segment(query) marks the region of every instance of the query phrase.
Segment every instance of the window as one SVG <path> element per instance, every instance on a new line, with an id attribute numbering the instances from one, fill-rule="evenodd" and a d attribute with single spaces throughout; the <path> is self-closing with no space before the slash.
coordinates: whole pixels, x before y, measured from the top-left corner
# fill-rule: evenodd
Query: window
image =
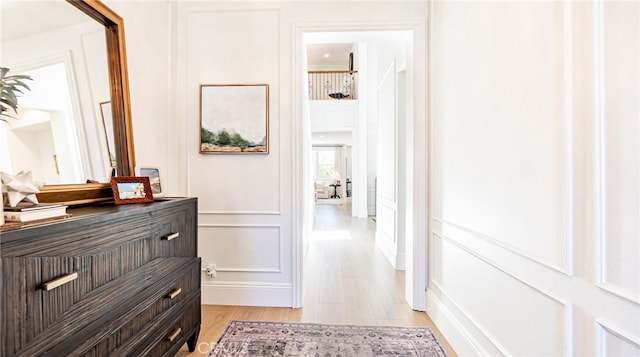
<path id="1" fill-rule="evenodd" d="M 332 147 L 314 147 L 312 157 L 313 163 L 314 177 L 316 181 L 325 180 L 332 180 L 336 172 L 335 167 L 335 149 Z"/>

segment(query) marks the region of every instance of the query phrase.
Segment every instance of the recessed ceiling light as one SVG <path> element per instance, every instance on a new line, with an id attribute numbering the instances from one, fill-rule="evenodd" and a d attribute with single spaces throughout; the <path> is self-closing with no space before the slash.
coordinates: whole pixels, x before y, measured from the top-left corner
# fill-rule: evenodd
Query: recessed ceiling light
<path id="1" fill-rule="evenodd" d="M 323 138 L 324 138 L 324 135 L 321 135 L 318 137 Z"/>
<path id="2" fill-rule="evenodd" d="M 324 53 L 323 57 L 324 55 L 324 58 L 326 58 L 330 57 L 330 54 L 328 53 Z"/>

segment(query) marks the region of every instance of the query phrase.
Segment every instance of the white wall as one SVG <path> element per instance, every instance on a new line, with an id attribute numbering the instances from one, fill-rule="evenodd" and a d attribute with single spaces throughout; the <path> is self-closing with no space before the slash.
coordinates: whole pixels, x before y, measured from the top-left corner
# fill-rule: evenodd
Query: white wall
<path id="1" fill-rule="evenodd" d="M 50 180 L 50 175 L 55 174 L 55 168 L 53 164 L 52 155 L 55 154 L 55 145 L 52 134 L 52 129 L 50 113 L 27 109 L 23 110 L 19 109 L 19 120 L 15 119 L 8 119 L 9 125 L 5 123 L 2 125 L 13 130 L 7 130 L 3 139 L 11 149 L 11 157 L 7 159 L 7 163 L 11 163 L 17 168 L 11 167 L 3 168 L 3 172 L 14 174 L 26 168 L 31 171 L 33 179 L 40 182 L 57 182 Z M 25 127 L 18 126 L 24 123 Z"/>
<path id="2" fill-rule="evenodd" d="M 366 53 L 367 65 L 367 69 L 366 75 L 359 76 L 366 79 L 368 85 L 364 88 L 360 88 L 368 100 L 368 104 L 366 107 L 366 115 L 367 131 L 366 135 L 368 147 L 367 154 L 367 212 L 368 216 L 376 216 L 377 196 L 377 177 L 378 169 L 377 165 L 378 161 L 377 155 L 378 151 L 378 103 L 377 99 L 378 93 L 378 86 L 382 78 L 386 72 L 386 68 L 380 68 L 378 62 L 378 53 L 379 55 L 378 43 L 374 42 L 369 42 L 360 47 L 361 51 Z"/>
<path id="3" fill-rule="evenodd" d="M 187 149 L 185 143 L 177 144 L 180 136 L 184 134 L 185 119 L 184 114 L 176 111 L 177 104 L 188 96 L 185 90 L 176 90 L 175 86 L 185 81 L 185 73 L 177 71 L 176 62 L 176 51 L 185 50 L 177 48 L 176 15 L 175 3 L 161 1 L 129 1 L 107 0 L 103 2 L 121 16 L 124 20 L 126 49 L 136 161 L 137 165 L 155 166 L 161 169 L 161 178 L 169 196 L 186 196 L 185 179 L 186 161 L 184 157 Z"/>
<path id="4" fill-rule="evenodd" d="M 199 197 L 199 254 L 205 263 L 216 263 L 219 271 L 216 279 L 203 281 L 203 303 L 292 306 L 294 302 L 293 282 L 296 274 L 293 270 L 293 250 L 296 243 L 294 215 L 294 173 L 302 169 L 293 166 L 299 154 L 294 149 L 294 142 L 301 140 L 293 130 L 303 113 L 293 113 L 293 99 L 302 96 L 293 80 L 297 61 L 294 49 L 303 50 L 291 32 L 295 23 L 358 22 L 424 18 L 425 5 L 420 3 L 382 3 L 370 8 L 362 3 L 344 3 L 241 2 L 227 1 L 205 2 L 132 2 L 106 1 L 125 21 L 134 132 L 137 162 L 167 167 L 168 194 Z M 202 155 L 198 153 L 199 117 L 198 85 L 206 83 L 270 83 L 270 153 L 266 155 Z"/>
<path id="5" fill-rule="evenodd" d="M 309 94 L 309 90 L 302 91 L 302 111 L 301 115 L 302 121 L 302 136 L 301 140 L 302 152 L 302 197 L 303 205 L 301 214 L 302 220 L 302 235 L 303 241 L 302 243 L 303 255 L 300 259 L 304 260 L 308 251 L 310 240 L 310 235 L 313 228 L 313 222 L 315 206 L 315 191 L 312 159 L 313 155 L 312 149 L 313 137 L 311 130 L 311 118 Z M 306 51 L 303 51 L 301 64 L 303 73 L 308 72 L 307 62 L 308 63 Z M 308 88 L 308 81 L 306 77 L 302 76 L 299 80 L 302 88 Z"/>
<path id="6" fill-rule="evenodd" d="M 434 2 L 432 8 L 430 86 L 431 124 L 431 233 L 429 237 L 429 273 L 427 311 L 460 355 L 558 355 L 640 355 L 640 351 L 639 174 L 640 111 L 638 105 L 640 94 L 640 3 L 634 2 L 451 2 Z"/>
<path id="7" fill-rule="evenodd" d="M 214 6 L 197 12 L 185 12 L 183 18 L 185 27 L 178 30 L 187 33 L 187 51 L 181 64 L 188 68 L 186 92 L 190 94 L 186 107 L 186 117 L 194 119 L 187 122 L 187 142 L 198 143 L 198 85 L 222 83 L 268 83 L 270 92 L 269 155 L 202 155 L 189 145 L 187 151 L 188 169 L 187 185 L 188 195 L 199 196 L 199 251 L 204 263 L 216 263 L 219 271 L 217 280 L 203 281 L 203 303 L 291 306 L 292 302 L 291 236 L 291 225 L 287 223 L 286 214 L 290 205 L 284 202 L 290 195 L 292 183 L 290 174 L 292 160 L 289 150 L 283 150 L 290 141 L 284 132 L 281 108 L 284 99 L 280 94 L 280 13 L 276 8 L 248 9 L 225 9 Z M 190 4 L 185 4 L 184 10 L 190 9 Z"/>
<path id="8" fill-rule="evenodd" d="M 351 131 L 357 129 L 358 119 L 359 114 L 358 109 L 359 104 L 357 100 L 312 100 L 309 104 L 310 115 L 311 119 L 311 132 L 342 131 Z"/>

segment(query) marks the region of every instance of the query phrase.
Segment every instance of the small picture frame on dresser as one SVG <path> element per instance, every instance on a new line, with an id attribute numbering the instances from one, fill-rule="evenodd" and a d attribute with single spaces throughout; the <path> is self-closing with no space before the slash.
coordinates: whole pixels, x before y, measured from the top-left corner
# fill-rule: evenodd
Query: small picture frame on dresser
<path id="1" fill-rule="evenodd" d="M 145 203 L 154 201 L 153 194 L 150 183 L 149 177 L 145 176 L 117 176 L 111 178 L 111 184 L 114 196 L 115 204 Z"/>
<path id="2" fill-rule="evenodd" d="M 162 198 L 165 194 L 161 182 L 161 171 L 158 167 L 150 166 L 136 166 L 135 171 L 137 176 L 145 176 L 149 177 L 152 191 L 154 199 Z"/>

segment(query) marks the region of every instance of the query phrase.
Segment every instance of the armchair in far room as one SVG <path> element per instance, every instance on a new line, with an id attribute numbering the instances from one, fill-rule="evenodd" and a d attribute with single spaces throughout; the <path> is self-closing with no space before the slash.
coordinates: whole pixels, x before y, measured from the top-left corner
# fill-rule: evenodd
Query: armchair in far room
<path id="1" fill-rule="evenodd" d="M 331 195 L 330 191 L 330 187 L 325 183 L 324 182 L 316 181 L 314 183 L 315 199 L 328 199 Z"/>

